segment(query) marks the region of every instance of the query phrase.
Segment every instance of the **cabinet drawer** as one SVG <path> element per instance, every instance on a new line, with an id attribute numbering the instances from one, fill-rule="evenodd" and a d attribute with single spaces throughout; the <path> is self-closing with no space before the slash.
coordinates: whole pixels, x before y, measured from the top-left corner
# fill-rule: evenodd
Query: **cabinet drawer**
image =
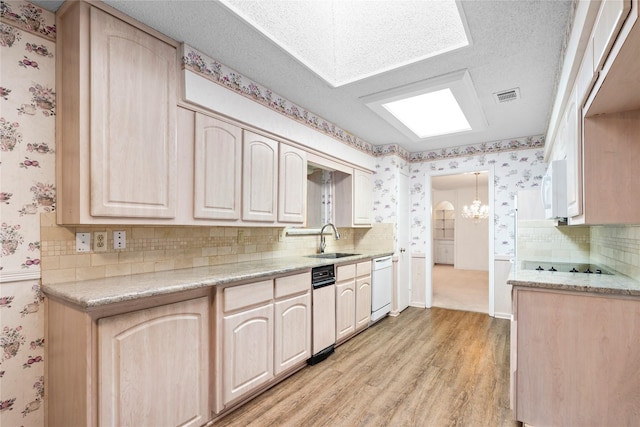
<path id="1" fill-rule="evenodd" d="M 229 287 L 224 289 L 224 311 L 227 312 L 273 300 L 273 280 L 267 280 L 259 282 L 243 285 Z"/>
<path id="2" fill-rule="evenodd" d="M 367 261 L 365 262 L 360 262 L 356 264 L 356 268 L 357 276 L 359 276 L 370 275 L 371 271 L 371 261 Z"/>
<path id="3" fill-rule="evenodd" d="M 279 298 L 287 296 L 310 291 L 311 287 L 311 275 L 310 271 L 305 273 L 290 276 L 278 278 L 275 281 L 275 298 Z"/>
<path id="4" fill-rule="evenodd" d="M 337 271 L 336 280 L 338 281 L 342 281 L 355 278 L 356 272 L 356 264 L 351 264 L 349 265 L 337 266 Z"/>

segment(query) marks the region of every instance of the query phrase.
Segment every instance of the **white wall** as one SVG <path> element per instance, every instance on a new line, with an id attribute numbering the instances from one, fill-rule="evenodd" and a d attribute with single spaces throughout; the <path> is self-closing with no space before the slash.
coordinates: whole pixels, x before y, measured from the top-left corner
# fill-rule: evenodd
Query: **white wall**
<path id="1" fill-rule="evenodd" d="M 475 197 L 475 186 L 457 189 L 455 247 L 455 268 L 467 270 L 478 270 L 489 271 L 489 229 L 488 222 L 491 218 L 476 223 L 471 220 L 463 218 L 461 213 L 463 205 L 469 205 Z M 478 189 L 480 199 L 484 204 L 488 204 L 488 191 L 486 186 Z"/>
<path id="2" fill-rule="evenodd" d="M 475 186 L 470 187 L 463 187 L 452 190 L 432 190 L 432 205 L 435 206 L 439 203 L 446 200 L 452 203 L 455 208 L 455 226 L 454 239 L 455 261 L 454 267 L 459 269 L 489 271 L 489 254 L 488 250 L 489 246 L 488 223 L 490 219 L 475 223 L 470 220 L 462 218 L 461 212 L 464 205 L 469 205 L 475 196 Z M 484 203 L 488 203 L 488 190 L 486 186 L 479 186 L 479 194 L 480 200 Z"/>

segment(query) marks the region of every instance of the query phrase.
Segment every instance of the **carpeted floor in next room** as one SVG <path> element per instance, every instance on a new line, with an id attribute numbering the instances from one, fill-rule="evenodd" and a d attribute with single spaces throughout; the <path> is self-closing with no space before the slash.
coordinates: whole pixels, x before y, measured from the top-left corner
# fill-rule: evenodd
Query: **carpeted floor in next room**
<path id="1" fill-rule="evenodd" d="M 452 265 L 435 264 L 432 273 L 433 293 L 432 306 L 451 309 L 484 313 L 488 313 L 488 306 L 489 300 L 488 271 L 468 270 L 455 269 Z"/>

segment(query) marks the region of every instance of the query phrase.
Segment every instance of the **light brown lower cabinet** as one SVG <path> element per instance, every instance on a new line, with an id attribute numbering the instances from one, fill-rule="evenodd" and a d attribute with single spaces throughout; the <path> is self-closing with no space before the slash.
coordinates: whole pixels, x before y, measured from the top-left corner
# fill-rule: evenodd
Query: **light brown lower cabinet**
<path id="1" fill-rule="evenodd" d="M 150 297 L 88 309 L 84 309 L 54 298 L 46 298 L 45 416 L 47 426 L 200 426 L 245 402 L 305 366 L 312 353 L 312 303 L 310 270 L 300 273 L 253 282 L 198 289 L 170 295 Z M 371 307 L 371 288 L 370 261 L 338 267 L 338 278 L 346 284 L 346 296 L 338 304 L 345 303 L 343 309 L 338 306 L 338 319 L 349 331 L 342 337 L 342 342 L 368 326 Z"/>
<path id="2" fill-rule="evenodd" d="M 151 298 L 147 301 L 130 304 L 118 304 L 98 312 L 89 313 L 53 299 L 46 299 L 46 338 L 47 346 L 45 390 L 46 426 L 55 426 L 200 426 L 210 419 L 209 377 L 210 355 L 209 348 L 210 316 L 211 305 L 209 295 L 202 295 L 194 299 L 192 293 L 180 297 L 172 296 L 173 303 Z M 141 304 L 154 304 L 144 309 Z"/>
<path id="3" fill-rule="evenodd" d="M 511 333 L 511 403 L 515 419 L 534 426 L 626 426 L 637 425 L 640 414 L 640 298 L 589 293 L 525 288 L 515 286 L 513 296 L 514 314 Z"/>
<path id="4" fill-rule="evenodd" d="M 371 310 L 371 260 L 355 264 L 345 265 L 337 266 L 336 296 L 336 340 L 337 344 L 341 344 L 356 333 L 367 328 L 370 322 Z"/>
<path id="5" fill-rule="evenodd" d="M 337 266 L 336 285 L 336 343 L 340 343 L 344 341 L 349 337 L 355 333 L 356 314 L 355 316 L 356 301 L 355 263 L 351 265 Z"/>
<path id="6" fill-rule="evenodd" d="M 356 332 L 367 328 L 371 319 L 372 294 L 371 279 L 371 261 L 357 263 L 356 265 Z"/>
<path id="7" fill-rule="evenodd" d="M 308 291 L 307 293 L 282 300 L 275 303 L 274 362 L 275 360 L 274 374 L 278 375 L 286 371 L 297 364 L 305 362 L 311 355 L 311 295 Z"/>
<path id="8" fill-rule="evenodd" d="M 206 297 L 119 315 L 103 318 L 98 321 L 99 426 L 200 426 L 208 420 L 208 386 L 209 345 L 208 326 L 210 305 Z"/>
<path id="9" fill-rule="evenodd" d="M 306 361 L 311 355 L 311 284 L 310 271 L 251 283 L 218 288 L 216 301 L 215 354 L 215 372 L 221 372 L 214 379 L 214 417 L 242 403 L 261 391 L 306 365 Z"/>
<path id="10" fill-rule="evenodd" d="M 270 301 L 268 304 L 223 317 L 223 368 L 222 372 L 223 382 L 222 398 L 225 405 L 241 397 L 247 393 L 264 384 L 273 378 L 273 306 Z"/>

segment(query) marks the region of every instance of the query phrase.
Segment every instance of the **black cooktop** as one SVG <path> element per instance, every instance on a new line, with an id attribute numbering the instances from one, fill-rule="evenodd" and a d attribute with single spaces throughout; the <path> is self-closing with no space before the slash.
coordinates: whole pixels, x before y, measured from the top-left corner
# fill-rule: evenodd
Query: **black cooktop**
<path id="1" fill-rule="evenodd" d="M 597 265 L 588 263 L 553 262 L 529 261 L 522 261 L 522 269 L 527 270 L 548 271 L 552 272 L 557 271 L 557 272 L 574 273 L 601 274 L 614 274 L 609 271 Z"/>

